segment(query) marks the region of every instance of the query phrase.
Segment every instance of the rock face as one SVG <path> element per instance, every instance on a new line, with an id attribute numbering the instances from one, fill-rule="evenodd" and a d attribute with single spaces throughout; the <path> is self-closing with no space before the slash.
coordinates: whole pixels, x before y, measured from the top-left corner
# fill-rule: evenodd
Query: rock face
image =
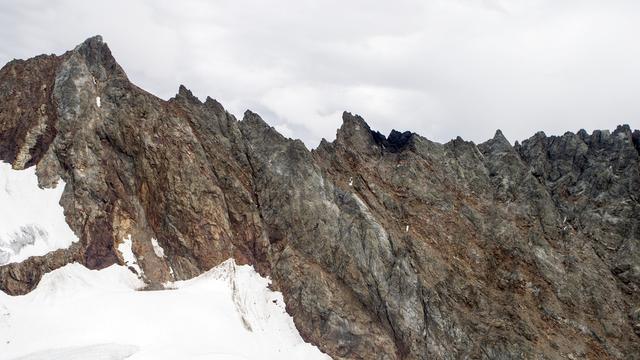
<path id="1" fill-rule="evenodd" d="M 549 137 L 541 132 L 513 147 L 498 130 L 494 138 L 480 145 L 457 138 L 445 144 L 434 143 L 414 133 L 392 132 L 388 138 L 370 129 L 361 117 L 345 113 L 336 140 L 309 151 L 300 140 L 286 139 L 249 110 L 239 122 L 211 97 L 203 103 L 182 86 L 175 97 L 166 102 L 131 84 L 99 36 L 62 55 L 12 61 L 0 71 L 0 159 L 19 169 L 36 165 L 40 186 L 50 187 L 61 177 L 67 184 L 61 201 L 68 223 L 81 240 L 70 248 L 0 267 L 0 289 L 13 295 L 29 292 L 44 273 L 75 260 L 94 270 L 125 261 L 117 246 L 130 235 L 142 278 L 153 288 L 170 279 L 189 279 L 232 257 L 271 277 L 284 298 L 301 334 L 336 359 L 520 359 L 592 358 L 640 359 L 640 132 L 623 125 L 612 131 L 581 132 Z M 164 254 L 154 251 L 154 242 L 164 248 Z"/>

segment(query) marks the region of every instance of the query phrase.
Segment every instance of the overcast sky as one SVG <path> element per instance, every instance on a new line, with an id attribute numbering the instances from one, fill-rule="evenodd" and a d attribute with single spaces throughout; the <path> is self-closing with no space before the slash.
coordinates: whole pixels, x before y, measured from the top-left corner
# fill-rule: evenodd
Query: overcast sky
<path id="1" fill-rule="evenodd" d="M 219 100 L 229 111 L 240 117 L 246 108 L 254 110 L 286 136 L 303 139 L 309 147 L 316 147 L 322 137 L 333 140 L 344 110 L 362 115 L 372 127 L 386 134 L 392 129 L 413 131 L 435 141 L 445 142 L 459 135 L 479 143 L 491 137 L 499 127 L 510 141 L 521 140 L 542 129 L 549 135 L 581 129 L 612 128 L 623 122 L 640 129 L 640 1 L 546 0 L 339 0 L 234 1 L 116 0 L 105 1 L 69 0 L 0 0 L 0 63 L 44 53 L 63 53 L 94 34 L 101 34 L 133 82 L 166 100 L 174 95 L 182 83 L 202 99 L 208 95 Z"/>

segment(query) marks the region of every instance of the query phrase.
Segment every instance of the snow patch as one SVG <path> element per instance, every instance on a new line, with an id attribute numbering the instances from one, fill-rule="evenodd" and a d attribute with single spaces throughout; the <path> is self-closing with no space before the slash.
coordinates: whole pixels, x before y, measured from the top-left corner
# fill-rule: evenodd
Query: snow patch
<path id="1" fill-rule="evenodd" d="M 96 104 L 99 109 L 101 106 L 101 99 L 98 95 L 98 97 L 96 97 Z"/>
<path id="2" fill-rule="evenodd" d="M 233 260 L 229 260 L 194 279 L 172 283 L 175 290 L 136 291 L 144 284 L 124 266 L 114 265 L 102 270 L 90 270 L 78 264 L 71 264 L 46 274 L 36 289 L 27 295 L 13 297 L 0 292 L 0 315 L 7 314 L 0 323 L 0 354 L 2 359 L 85 359 L 94 360 L 126 358 L 132 360 L 159 359 L 330 359 L 315 347 L 303 341 L 296 329 L 292 319 L 286 312 L 281 293 L 268 289 L 269 280 L 261 277 L 250 265 L 237 266 Z"/>
<path id="3" fill-rule="evenodd" d="M 353 186 L 353 179 L 351 176 L 349 179 L 349 184 L 348 182 L 349 186 Z"/>
<path id="4" fill-rule="evenodd" d="M 118 250 L 122 256 L 123 260 L 127 266 L 131 267 L 136 270 L 137 274 L 141 276 L 142 274 L 142 270 L 139 266 L 136 259 L 135 255 L 132 250 L 132 239 L 130 233 L 127 237 L 123 238 L 123 242 L 118 245 Z"/>
<path id="5" fill-rule="evenodd" d="M 61 179 L 54 189 L 39 189 L 34 167 L 23 170 L 13 170 L 10 164 L 0 162 L 0 265 L 15 262 L 20 262 L 32 256 L 40 256 L 52 251 L 69 247 L 77 238 L 66 222 L 63 210 L 59 203 L 65 184 Z"/>
<path id="6" fill-rule="evenodd" d="M 160 258 L 164 258 L 165 256 L 164 250 L 159 244 L 157 240 L 158 239 L 152 238 L 151 240 L 154 253 Z"/>

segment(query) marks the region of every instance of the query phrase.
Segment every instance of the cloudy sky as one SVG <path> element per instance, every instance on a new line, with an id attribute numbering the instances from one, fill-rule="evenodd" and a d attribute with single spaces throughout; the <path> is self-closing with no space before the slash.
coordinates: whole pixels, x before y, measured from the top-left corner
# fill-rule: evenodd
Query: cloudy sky
<path id="1" fill-rule="evenodd" d="M 44 53 L 63 53 L 94 34 L 101 34 L 134 83 L 167 100 L 183 83 L 202 99 L 208 95 L 218 100 L 238 117 L 249 107 L 287 136 L 303 139 L 309 147 L 316 147 L 322 137 L 333 140 L 344 109 L 362 115 L 373 128 L 387 134 L 392 128 L 417 132 L 433 140 L 445 142 L 458 135 L 477 142 L 487 140 L 499 127 L 511 141 L 525 139 L 540 129 L 551 135 L 580 129 L 613 128 L 623 122 L 640 129 L 640 2 L 636 0 L 396 0 L 392 1 L 352 0 L 221 1 L 129 0 L 91 1 L 83 0 L 0 0 L 0 63 Z"/>

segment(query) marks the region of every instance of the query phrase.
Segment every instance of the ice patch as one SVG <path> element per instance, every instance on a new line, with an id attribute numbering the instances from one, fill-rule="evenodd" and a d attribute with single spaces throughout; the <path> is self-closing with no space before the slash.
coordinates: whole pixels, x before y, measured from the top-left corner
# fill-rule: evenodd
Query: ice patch
<path id="1" fill-rule="evenodd" d="M 66 222 L 62 208 L 59 203 L 65 184 L 61 179 L 54 189 L 39 189 L 34 167 L 23 170 L 13 170 L 10 164 L 0 162 L 0 265 L 15 262 L 20 262 L 32 256 L 40 256 L 54 250 L 66 248 L 78 239 Z"/>
<path id="2" fill-rule="evenodd" d="M 165 256 L 164 249 L 160 246 L 157 240 L 158 239 L 152 238 L 151 240 L 154 253 L 155 253 L 157 257 L 164 258 Z"/>

